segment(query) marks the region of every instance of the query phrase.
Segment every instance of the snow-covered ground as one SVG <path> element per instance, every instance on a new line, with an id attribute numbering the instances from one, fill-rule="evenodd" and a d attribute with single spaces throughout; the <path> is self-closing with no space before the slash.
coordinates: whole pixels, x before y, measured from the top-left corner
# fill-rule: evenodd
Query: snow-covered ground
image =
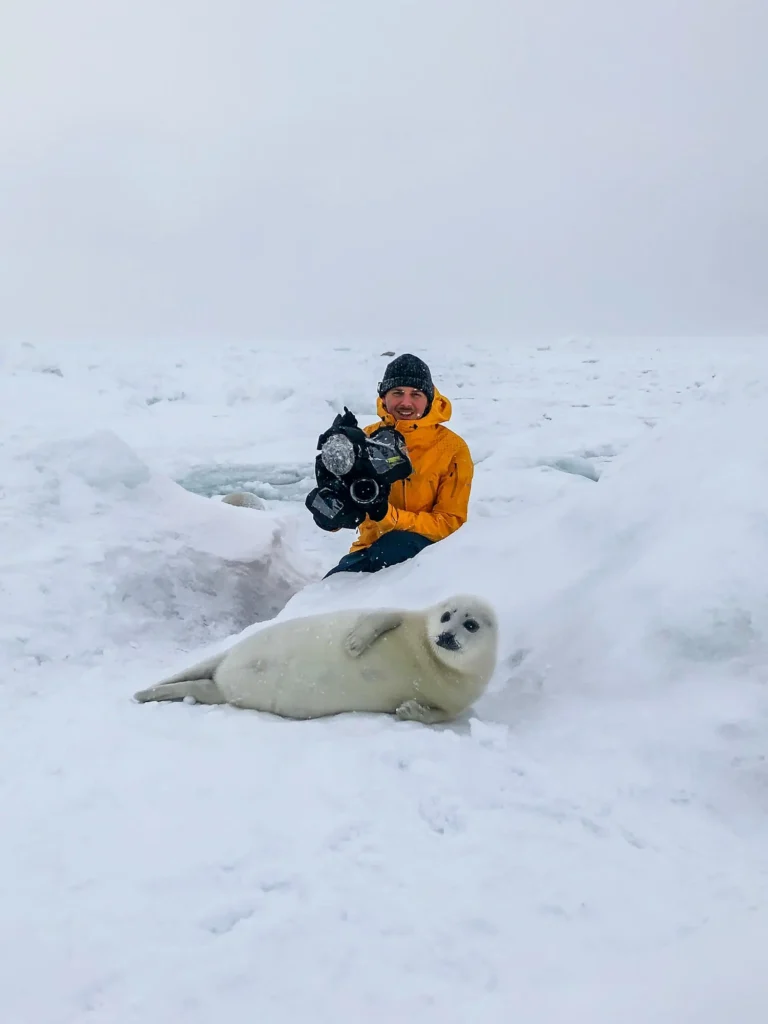
<path id="1" fill-rule="evenodd" d="M 408 346 L 427 359 L 477 462 L 469 523 L 410 563 L 365 579 L 319 581 L 352 539 L 319 532 L 304 507 L 318 435 L 345 404 L 370 422 L 387 346 L 167 345 L 130 349 L 5 345 L 0 368 L 0 717 L 0 1021 L 4 1024 L 326 1023 L 503 1024 L 763 1024 L 768 1017 L 768 765 L 768 340 L 596 341 L 565 339 L 551 344 Z M 370 715 L 297 723 L 222 707 L 132 703 L 132 692 L 264 620 L 334 607 L 394 604 L 418 608 L 454 590 L 475 591 L 495 603 L 503 626 L 499 666 L 489 692 L 461 722 L 431 728 Z M 266 499 L 266 512 L 223 505 L 216 496 L 245 485 Z"/>

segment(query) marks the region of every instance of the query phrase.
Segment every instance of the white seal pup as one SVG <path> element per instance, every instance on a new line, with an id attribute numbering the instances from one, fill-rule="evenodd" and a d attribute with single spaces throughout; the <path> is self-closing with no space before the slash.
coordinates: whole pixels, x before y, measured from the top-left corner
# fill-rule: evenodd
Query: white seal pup
<path id="1" fill-rule="evenodd" d="M 286 718 L 308 719 L 352 711 L 394 713 L 398 718 L 431 724 L 454 719 L 482 695 L 496 667 L 499 628 L 493 608 L 476 596 L 457 595 L 423 611 L 393 609 L 333 611 L 274 623 L 236 643 L 233 647 L 135 694 L 137 702 L 192 699 L 205 704 L 224 704 L 272 713 Z"/>
<path id="2" fill-rule="evenodd" d="M 234 492 L 224 495 L 221 499 L 222 502 L 239 507 L 244 507 L 261 510 L 265 510 L 266 506 L 265 502 L 255 494 L 251 492 L 244 491 L 242 492 Z"/>

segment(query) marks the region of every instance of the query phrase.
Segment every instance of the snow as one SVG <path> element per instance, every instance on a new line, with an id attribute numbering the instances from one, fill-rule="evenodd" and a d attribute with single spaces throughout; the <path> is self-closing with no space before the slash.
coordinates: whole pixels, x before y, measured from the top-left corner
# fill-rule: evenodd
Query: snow
<path id="1" fill-rule="evenodd" d="M 0 352 L 1 660 L 0 845 L 0 1018 L 10 1024 L 209 1024 L 223 1020 L 286 1022 L 436 1022 L 755 1024 L 768 1014 L 763 952 L 768 934 L 768 772 L 766 768 L 768 645 L 768 352 L 760 339 L 597 340 L 568 338 L 549 343 L 409 347 L 428 361 L 477 462 L 469 523 L 414 561 L 370 577 L 320 579 L 350 544 L 351 534 L 323 535 L 303 507 L 319 435 L 345 406 L 370 423 L 387 344 L 331 347 L 203 344 L 119 347 L 6 345 Z M 499 667 L 486 696 L 460 722 L 434 728 L 363 714 L 299 723 L 224 707 L 132 703 L 134 691 L 271 620 L 335 607 L 422 606 L 454 590 L 475 591 L 495 603 L 502 625 Z M 246 487 L 265 499 L 265 511 L 224 505 L 221 494 Z"/>

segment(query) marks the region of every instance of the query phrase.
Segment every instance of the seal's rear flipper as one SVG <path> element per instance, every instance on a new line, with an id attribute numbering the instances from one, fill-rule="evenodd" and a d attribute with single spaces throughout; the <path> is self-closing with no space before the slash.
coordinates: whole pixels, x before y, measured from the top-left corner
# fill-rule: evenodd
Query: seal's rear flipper
<path id="1" fill-rule="evenodd" d="M 216 684 L 212 680 L 204 679 L 196 679 L 179 682 L 161 683 L 139 692 L 134 695 L 134 699 L 140 703 L 155 701 L 179 701 L 191 696 L 196 702 L 210 705 L 227 703 Z"/>
<path id="2" fill-rule="evenodd" d="M 157 685 L 161 685 L 185 681 L 212 680 L 215 671 L 225 658 L 227 652 L 221 652 L 196 664 L 160 680 Z"/>

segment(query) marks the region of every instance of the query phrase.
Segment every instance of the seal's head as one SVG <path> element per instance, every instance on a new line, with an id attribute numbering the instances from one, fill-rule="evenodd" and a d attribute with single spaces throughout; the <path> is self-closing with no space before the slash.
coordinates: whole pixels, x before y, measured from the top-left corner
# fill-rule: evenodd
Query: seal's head
<path id="1" fill-rule="evenodd" d="M 473 595 L 455 595 L 441 602 L 428 611 L 428 633 L 435 657 L 447 666 L 462 673 L 473 671 L 474 666 L 495 664 L 498 644 L 498 623 L 494 610 L 488 603 Z"/>

